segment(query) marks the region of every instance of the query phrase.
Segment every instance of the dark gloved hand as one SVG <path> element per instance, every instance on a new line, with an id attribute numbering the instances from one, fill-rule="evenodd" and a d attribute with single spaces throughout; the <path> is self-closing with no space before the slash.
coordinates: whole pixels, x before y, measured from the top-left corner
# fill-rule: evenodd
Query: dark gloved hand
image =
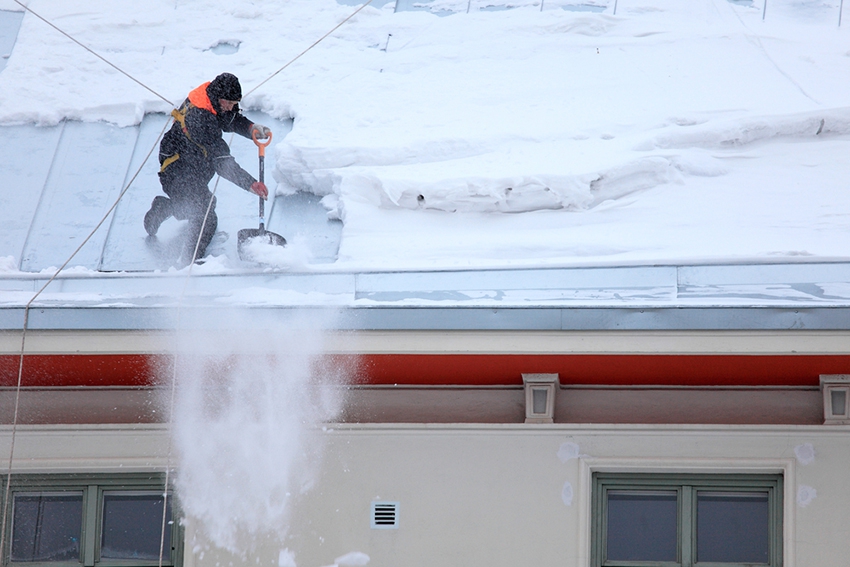
<path id="1" fill-rule="evenodd" d="M 267 127 L 263 125 L 259 124 L 252 124 L 251 134 L 252 138 L 263 139 L 268 138 L 271 134 L 271 130 Z"/>
<path id="2" fill-rule="evenodd" d="M 259 181 L 255 181 L 251 186 L 250 190 L 257 195 L 263 198 L 263 199 L 267 199 L 268 195 L 268 190 L 265 184 Z"/>

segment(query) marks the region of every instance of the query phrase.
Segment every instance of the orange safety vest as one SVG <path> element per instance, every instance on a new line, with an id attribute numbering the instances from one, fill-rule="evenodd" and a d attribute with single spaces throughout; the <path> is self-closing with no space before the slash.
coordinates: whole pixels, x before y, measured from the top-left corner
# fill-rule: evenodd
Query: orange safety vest
<path id="1" fill-rule="evenodd" d="M 196 107 L 210 112 L 215 115 L 217 114 L 207 93 L 206 90 L 210 83 L 209 81 L 192 90 L 188 96 L 189 104 L 182 105 L 180 109 L 174 109 L 171 113 L 175 121 L 179 123 L 184 134 L 188 139 L 194 143 L 188 131 L 185 121 L 186 114 L 191 107 Z M 161 166 L 160 172 L 163 172 L 170 165 L 179 159 L 180 155 L 177 153 L 165 159 Z M 206 156 L 207 149 L 196 143 Z"/>
<path id="2" fill-rule="evenodd" d="M 188 96 L 189 101 L 196 107 L 212 112 L 214 115 L 218 115 L 212 104 L 206 91 L 207 87 L 211 84 L 207 81 L 190 92 Z"/>

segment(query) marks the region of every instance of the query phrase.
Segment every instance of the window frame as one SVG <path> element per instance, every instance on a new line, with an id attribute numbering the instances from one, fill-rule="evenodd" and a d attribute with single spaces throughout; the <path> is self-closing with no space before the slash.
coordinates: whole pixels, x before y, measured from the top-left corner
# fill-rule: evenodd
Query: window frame
<path id="1" fill-rule="evenodd" d="M 122 474 L 16 474 L 11 477 L 9 498 L 2 494 L 6 505 L 6 518 L 2 566 L 7 567 L 152 567 L 161 565 L 159 560 L 102 559 L 104 492 L 154 492 L 163 495 L 165 482 L 164 473 L 126 473 Z M 83 492 L 80 544 L 80 557 L 78 561 L 15 561 L 11 560 L 14 499 L 16 494 L 59 493 L 73 493 Z M 170 553 L 165 550 L 161 567 L 181 567 L 183 555 L 183 529 L 179 520 L 179 507 L 172 490 L 167 491 L 167 502 L 171 509 L 171 523 L 170 527 L 171 547 Z M 6 492 L 4 482 L 0 493 Z"/>
<path id="2" fill-rule="evenodd" d="M 708 473 L 618 473 L 601 471 L 592 473 L 591 516 L 591 567 L 751 567 L 755 565 L 767 567 L 779 567 L 783 566 L 784 474 Z M 735 563 L 697 562 L 697 496 L 700 491 L 747 492 L 768 492 L 768 563 Z M 677 491 L 677 562 L 630 561 L 608 561 L 605 555 L 607 540 L 607 493 L 612 490 Z"/>

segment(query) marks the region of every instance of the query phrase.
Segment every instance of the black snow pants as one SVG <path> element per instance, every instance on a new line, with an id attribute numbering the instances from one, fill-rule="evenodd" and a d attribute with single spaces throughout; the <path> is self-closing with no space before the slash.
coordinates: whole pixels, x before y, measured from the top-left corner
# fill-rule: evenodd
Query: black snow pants
<path id="1" fill-rule="evenodd" d="M 205 256 L 207 247 L 215 234 L 217 227 L 217 216 L 215 212 L 216 198 L 209 190 L 208 185 L 196 177 L 190 176 L 176 176 L 161 172 L 159 176 L 163 191 L 169 197 L 169 211 L 177 220 L 189 220 L 187 238 L 182 257 L 186 263 L 191 262 L 196 244 L 198 248 L 195 258 L 199 259 Z"/>

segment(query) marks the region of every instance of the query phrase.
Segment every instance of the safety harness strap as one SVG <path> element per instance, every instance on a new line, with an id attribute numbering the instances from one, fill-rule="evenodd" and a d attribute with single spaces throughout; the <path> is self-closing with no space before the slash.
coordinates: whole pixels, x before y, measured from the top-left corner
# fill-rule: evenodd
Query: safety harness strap
<path id="1" fill-rule="evenodd" d="M 175 153 L 174 155 L 170 156 L 163 161 L 161 166 L 160 173 L 164 172 L 167 167 L 179 159 L 180 155 L 179 153 Z"/>
<path id="2" fill-rule="evenodd" d="M 195 106 L 190 102 L 186 102 L 178 109 L 172 109 L 171 114 L 174 119 L 180 126 L 182 131 L 188 140 L 196 145 L 203 153 L 204 157 L 207 157 L 208 153 L 206 148 L 192 139 L 186 124 L 186 115 L 189 110 Z M 179 159 L 179 153 L 175 153 L 174 155 L 170 156 L 163 161 L 161 166 L 160 173 L 164 171 L 170 165 Z"/>

